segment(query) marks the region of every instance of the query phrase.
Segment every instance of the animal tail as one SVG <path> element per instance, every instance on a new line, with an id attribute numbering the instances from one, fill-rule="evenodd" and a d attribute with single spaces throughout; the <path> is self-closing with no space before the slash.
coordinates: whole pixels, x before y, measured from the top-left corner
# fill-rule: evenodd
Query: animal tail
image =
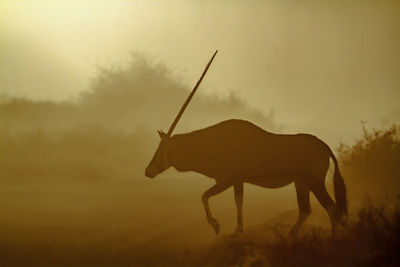
<path id="1" fill-rule="evenodd" d="M 346 216 L 348 211 L 347 206 L 348 203 L 346 193 L 347 192 L 345 184 L 343 179 L 340 173 L 337 160 L 331 149 L 329 149 L 330 155 L 335 165 L 333 183 L 334 181 L 334 191 L 335 199 L 337 207 L 337 218 L 339 221 L 344 217 L 342 216 Z"/>

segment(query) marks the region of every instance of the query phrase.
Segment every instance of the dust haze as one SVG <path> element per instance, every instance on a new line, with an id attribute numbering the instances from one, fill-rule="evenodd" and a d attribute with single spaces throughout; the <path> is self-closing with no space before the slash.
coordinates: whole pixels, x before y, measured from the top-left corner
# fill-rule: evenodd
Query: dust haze
<path id="1" fill-rule="evenodd" d="M 220 52 L 174 132 L 183 133 L 203 128 L 227 119 L 236 118 L 250 121 L 270 132 L 287 133 L 307 132 L 316 135 L 328 143 L 337 157 L 348 190 L 350 223 L 340 242 L 362 263 L 397 263 L 398 240 L 387 238 L 400 228 L 390 220 L 398 214 L 400 139 L 399 86 L 400 38 L 399 3 L 395 1 L 308 1 L 262 2 L 224 1 L 220 2 L 174 1 L 168 4 L 154 1 L 28 1 L 3 1 L 0 5 L 0 230 L 0 261 L 7 265 L 172 265 L 250 265 L 254 263 L 290 266 L 295 258 L 304 265 L 332 260 L 324 250 L 321 257 L 302 258 L 289 250 L 299 242 L 301 246 L 317 241 L 337 248 L 325 238 L 330 219 L 315 198 L 311 196 L 313 212 L 299 240 L 288 241 L 284 237 L 297 218 L 297 201 L 293 185 L 271 190 L 245 184 L 244 213 L 245 235 L 237 240 L 227 236 L 235 229 L 236 213 L 232 188 L 212 198 L 210 203 L 213 214 L 221 223 L 222 237 L 217 238 L 207 223 L 201 201 L 201 194 L 214 184 L 213 180 L 193 172 L 183 173 L 170 169 L 153 180 L 144 177 L 144 170 L 158 145 L 157 129 L 167 130 L 212 52 L 217 48 Z M 375 233 L 372 229 L 386 229 L 387 237 L 377 230 L 380 244 L 389 244 L 394 249 L 381 252 L 382 258 L 364 259 L 366 248 L 379 252 L 379 246 L 357 247 L 352 242 L 361 230 Z M 328 174 L 326 185 L 332 195 L 332 169 Z M 352 265 L 349 254 L 344 250 L 336 252 Z M 303 246 L 316 252 L 320 248 Z"/>
<path id="2" fill-rule="evenodd" d="M 178 232 L 184 237 L 183 228 L 198 233 L 188 241 L 190 246 L 213 237 L 206 227 L 200 227 L 204 219 L 200 198 L 201 193 L 211 185 L 212 180 L 193 173 L 180 174 L 172 169 L 155 181 L 151 181 L 144 177 L 144 170 L 160 140 L 155 129 L 167 130 L 182 103 L 186 98 L 190 87 L 172 74 L 164 64 L 151 62 L 141 55 L 132 55 L 130 64 L 126 67 L 100 68 L 98 76 L 91 84 L 91 88 L 71 100 L 62 102 L 40 101 L 4 96 L 0 107 L 1 127 L 1 153 L 2 212 L 8 216 L 2 217 L 4 244 L 6 250 L 14 246 L 35 250 L 49 242 L 59 249 L 66 249 L 70 253 L 77 253 L 86 246 L 92 246 L 98 237 L 104 242 L 127 242 L 127 246 L 131 246 L 166 235 L 170 238 Z M 278 131 L 282 127 L 274 121 L 272 112 L 265 114 L 249 106 L 240 98 L 234 95 L 224 98 L 208 96 L 200 93 L 196 97 L 175 132 L 191 131 L 233 117 L 251 120 L 267 128 Z M 231 197 L 227 194 L 218 200 L 216 208 L 225 216 L 227 231 L 234 226 L 230 219 L 234 218 L 234 210 L 230 203 Z M 264 217 L 255 210 L 252 217 L 261 221 Z M 249 201 L 257 201 L 257 193 Z M 84 242 L 75 247 L 75 242 Z M 68 240 L 63 239 L 63 235 L 68 236 Z M 66 256 L 74 258 L 76 254 Z"/>
<path id="3" fill-rule="evenodd" d="M 202 92 L 226 96 L 233 92 L 267 114 L 272 108 L 279 122 L 287 125 L 286 132 L 312 132 L 318 134 L 331 145 L 344 141 L 351 141 L 361 133 L 358 124 L 361 119 L 368 122 L 368 127 L 386 127 L 398 120 L 399 76 L 397 72 L 400 60 L 399 47 L 399 1 L 267 1 L 253 1 L 252 5 L 241 1 L 170 1 L 166 4 L 155 1 L 102 1 L 98 3 L 89 0 L 76 2 L 67 1 L 26 0 L 22 1 L 2 1 L 1 15 L 1 59 L 0 92 L 38 99 L 50 99 L 65 100 L 87 89 L 91 80 L 96 77 L 96 66 L 107 66 L 129 63 L 129 52 L 138 51 L 166 63 L 189 84 L 196 80 L 202 68 L 201 63 L 216 49 L 220 49 L 221 53 L 203 85 Z"/>

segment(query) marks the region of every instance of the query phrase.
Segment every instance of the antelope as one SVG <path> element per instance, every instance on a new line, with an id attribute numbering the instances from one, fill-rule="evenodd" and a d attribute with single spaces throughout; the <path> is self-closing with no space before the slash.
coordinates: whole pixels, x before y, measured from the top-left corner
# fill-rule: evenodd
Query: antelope
<path id="1" fill-rule="evenodd" d="M 145 171 L 145 175 L 150 178 L 154 178 L 159 174 L 172 167 L 181 172 L 193 171 L 204 175 L 215 180 L 215 184 L 201 196 L 208 222 L 218 236 L 220 229 L 220 223 L 212 216 L 208 202 L 210 197 L 220 193 L 233 185 L 237 214 L 237 226 L 234 234 L 243 233 L 243 220 L 242 211 L 244 182 L 267 188 L 279 188 L 294 183 L 296 192 L 299 211 L 298 219 L 290 231 L 291 235 L 296 235 L 300 227 L 311 213 L 310 202 L 310 191 L 314 194 L 329 216 L 333 235 L 335 235 L 337 225 L 347 213 L 347 201 L 345 184 L 339 170 L 337 159 L 328 145 L 315 136 L 307 134 L 277 134 L 268 132 L 248 121 L 234 119 L 223 121 L 215 125 L 188 133 L 172 135 L 172 132 L 218 51 L 216 51 L 208 63 L 200 78 L 182 107 L 167 133 L 159 130 L 160 142 L 156 151 Z M 331 158 L 335 166 L 333 178 L 335 202 L 329 195 L 325 186 L 325 180 Z"/>

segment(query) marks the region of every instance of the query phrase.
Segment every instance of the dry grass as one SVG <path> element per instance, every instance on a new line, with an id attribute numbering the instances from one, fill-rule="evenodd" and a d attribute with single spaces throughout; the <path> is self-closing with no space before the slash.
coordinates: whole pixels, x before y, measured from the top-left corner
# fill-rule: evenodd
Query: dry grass
<path id="1" fill-rule="evenodd" d="M 359 210 L 357 219 L 351 221 L 341 230 L 336 238 L 332 238 L 329 230 L 318 227 L 307 228 L 296 238 L 287 235 L 289 225 L 279 224 L 265 224 L 247 230 L 245 234 L 239 237 L 223 236 L 203 249 L 188 261 L 188 265 L 213 266 L 397 266 L 400 262 L 400 210 L 398 205 L 389 209 L 384 206 L 377 206 L 369 202 Z"/>

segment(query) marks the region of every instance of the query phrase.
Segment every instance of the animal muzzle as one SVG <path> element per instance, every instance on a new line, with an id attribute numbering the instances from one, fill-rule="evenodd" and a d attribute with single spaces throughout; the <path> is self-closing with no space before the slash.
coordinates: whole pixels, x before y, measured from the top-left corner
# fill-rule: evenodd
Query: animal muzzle
<path id="1" fill-rule="evenodd" d="M 149 178 L 155 178 L 157 174 L 156 169 L 154 167 L 150 166 L 148 166 L 145 171 L 145 176 Z"/>

